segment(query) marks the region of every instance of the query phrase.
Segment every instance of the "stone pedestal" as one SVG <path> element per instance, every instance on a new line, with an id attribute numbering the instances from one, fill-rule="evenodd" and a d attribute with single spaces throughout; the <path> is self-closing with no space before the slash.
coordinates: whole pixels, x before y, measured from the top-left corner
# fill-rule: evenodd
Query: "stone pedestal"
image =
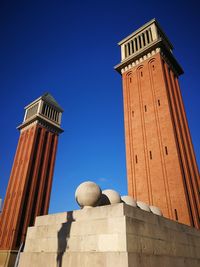
<path id="1" fill-rule="evenodd" d="M 156 267 L 160 266 L 165 267 L 200 267 L 200 231 L 190 227 L 130 206 L 121 203 L 118 204 L 56 214 L 37 217 L 35 226 L 28 228 L 27 236 L 24 251 L 21 255 L 20 260 L 19 267 L 42 267 L 46 266 L 51 267 L 109 267 Z"/>
<path id="2" fill-rule="evenodd" d="M 0 267 L 12 267 L 14 266 L 18 251 L 10 250 L 0 250 Z"/>

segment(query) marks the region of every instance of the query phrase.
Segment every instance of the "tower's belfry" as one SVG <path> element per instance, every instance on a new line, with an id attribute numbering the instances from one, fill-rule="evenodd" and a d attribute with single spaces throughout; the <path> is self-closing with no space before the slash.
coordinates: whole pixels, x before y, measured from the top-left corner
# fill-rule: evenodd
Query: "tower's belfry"
<path id="1" fill-rule="evenodd" d="M 125 130 L 128 189 L 129 195 L 153 205 L 159 206 L 166 217 L 195 227 L 200 228 L 200 183 L 199 174 L 182 99 L 178 79 L 179 76 L 184 72 L 172 54 L 172 45 L 163 31 L 155 19 L 154 19 L 118 43 L 121 47 L 121 63 L 114 68 L 122 75 L 123 85 L 124 109 Z"/>
<path id="2" fill-rule="evenodd" d="M 20 135 L 16 153 L 11 173 L 1 216 L 0 221 L 0 252 L 3 250 L 17 250 L 24 240 L 28 226 L 33 225 L 36 216 L 48 214 L 48 212 L 52 181 L 58 138 L 59 133 L 63 131 L 60 126 L 61 122 L 62 109 L 51 95 L 47 93 L 27 106 L 25 108 L 25 114 L 23 123 L 18 128 L 20 131 Z M 9 266 L 8 262 L 7 265 L 2 266 Z"/>

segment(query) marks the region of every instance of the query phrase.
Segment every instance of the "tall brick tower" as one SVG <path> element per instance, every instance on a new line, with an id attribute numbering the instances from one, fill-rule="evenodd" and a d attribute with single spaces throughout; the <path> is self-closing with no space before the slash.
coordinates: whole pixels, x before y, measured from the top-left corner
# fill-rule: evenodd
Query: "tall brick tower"
<path id="1" fill-rule="evenodd" d="M 124 111 L 126 150 L 127 171 L 128 181 L 128 193 L 135 198 L 156 206 L 160 207 L 166 217 L 195 227 L 200 229 L 200 183 L 198 167 L 196 161 L 187 121 L 182 99 L 178 79 L 179 76 L 184 72 L 172 54 L 172 45 L 163 31 L 155 19 L 154 19 L 134 32 L 118 44 L 121 46 L 121 63 L 114 68 L 122 75 L 123 85 Z"/>
<path id="2" fill-rule="evenodd" d="M 59 133 L 63 131 L 60 127 L 61 121 L 62 109 L 51 95 L 46 93 L 25 107 L 25 114 L 23 123 L 18 128 L 20 131 L 20 135 L 16 153 L 12 169 L 0 220 L 0 266 L 4 260 L 4 266 L 13 266 L 13 261 L 17 250 L 24 241 L 27 229 L 27 227 L 33 225 L 36 216 L 48 214 L 48 212 L 52 181 L 57 145 Z"/>

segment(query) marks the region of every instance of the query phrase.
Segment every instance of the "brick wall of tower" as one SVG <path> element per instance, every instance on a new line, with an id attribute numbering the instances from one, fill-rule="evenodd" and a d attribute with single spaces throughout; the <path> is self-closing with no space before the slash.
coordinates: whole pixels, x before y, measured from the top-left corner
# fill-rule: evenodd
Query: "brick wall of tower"
<path id="1" fill-rule="evenodd" d="M 124 114 L 125 122 L 126 155 L 127 163 L 128 187 L 129 194 L 140 200 L 160 207 L 166 217 L 179 221 L 186 224 L 198 226 L 197 209 L 197 204 L 199 200 L 197 194 L 197 188 L 199 188 L 198 168 L 196 164 L 184 110 L 177 79 L 172 70 L 166 71 L 165 63 L 159 52 L 152 57 L 144 61 L 139 65 L 123 73 Z M 184 157 L 188 165 L 192 165 L 190 174 L 193 172 L 192 178 L 184 178 L 185 168 L 183 165 Z M 188 190 L 193 192 L 193 202 L 188 201 Z M 195 206 L 193 213 L 191 217 L 191 205 Z M 179 148 L 183 142 L 185 150 Z M 171 91 L 176 95 L 171 97 Z M 168 74 L 172 77 L 168 81 Z M 178 124 L 177 119 L 182 122 Z M 192 200 L 191 194 L 190 200 Z"/>
<path id="2" fill-rule="evenodd" d="M 198 167 L 196 161 L 190 135 L 182 100 L 181 95 L 180 89 L 177 78 L 174 74 L 172 70 L 168 67 L 165 61 L 162 61 L 165 79 L 171 111 L 172 117 L 174 124 L 174 129 L 175 135 L 177 142 L 177 149 L 179 153 L 179 159 L 182 175 L 183 182 L 185 189 L 185 193 L 187 200 L 188 208 L 190 216 L 191 225 L 200 228 L 200 205 L 199 184 L 200 180 L 199 179 Z"/>
<path id="3" fill-rule="evenodd" d="M 0 222 L 0 249 L 17 249 L 24 240 L 25 238 L 27 227 L 34 224 L 35 217 L 39 215 L 47 214 L 49 205 L 50 196 L 55 159 L 58 135 L 49 131 L 47 128 L 43 127 L 38 124 L 34 124 L 33 126 L 23 130 L 20 136 L 11 174 L 7 190 Z"/>
<path id="4" fill-rule="evenodd" d="M 31 159 L 33 145 L 35 141 L 36 126 L 24 132 L 20 135 L 19 142 L 15 157 L 14 162 L 11 173 L 5 199 L 1 218 L 0 233 L 0 249 L 10 249 L 12 246 L 12 239 L 15 234 L 16 228 L 16 219 L 20 211 L 20 205 L 23 198 L 23 190 L 24 184 L 26 180 L 27 171 L 29 170 L 29 163 Z"/>

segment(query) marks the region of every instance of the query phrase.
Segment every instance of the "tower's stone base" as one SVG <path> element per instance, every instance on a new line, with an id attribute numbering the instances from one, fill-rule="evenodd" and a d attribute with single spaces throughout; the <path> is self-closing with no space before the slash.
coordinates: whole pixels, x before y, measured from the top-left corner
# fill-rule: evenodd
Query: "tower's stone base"
<path id="1" fill-rule="evenodd" d="M 0 250 L 0 267 L 12 267 L 14 266 L 18 251 L 10 250 Z"/>
<path id="2" fill-rule="evenodd" d="M 200 231 L 182 224 L 149 213 L 122 203 L 114 205 L 105 206 L 58 214 L 37 217 L 35 226 L 28 229 L 24 252 L 21 254 L 19 267 L 83 267 L 173 267 L 200 267 Z"/>

